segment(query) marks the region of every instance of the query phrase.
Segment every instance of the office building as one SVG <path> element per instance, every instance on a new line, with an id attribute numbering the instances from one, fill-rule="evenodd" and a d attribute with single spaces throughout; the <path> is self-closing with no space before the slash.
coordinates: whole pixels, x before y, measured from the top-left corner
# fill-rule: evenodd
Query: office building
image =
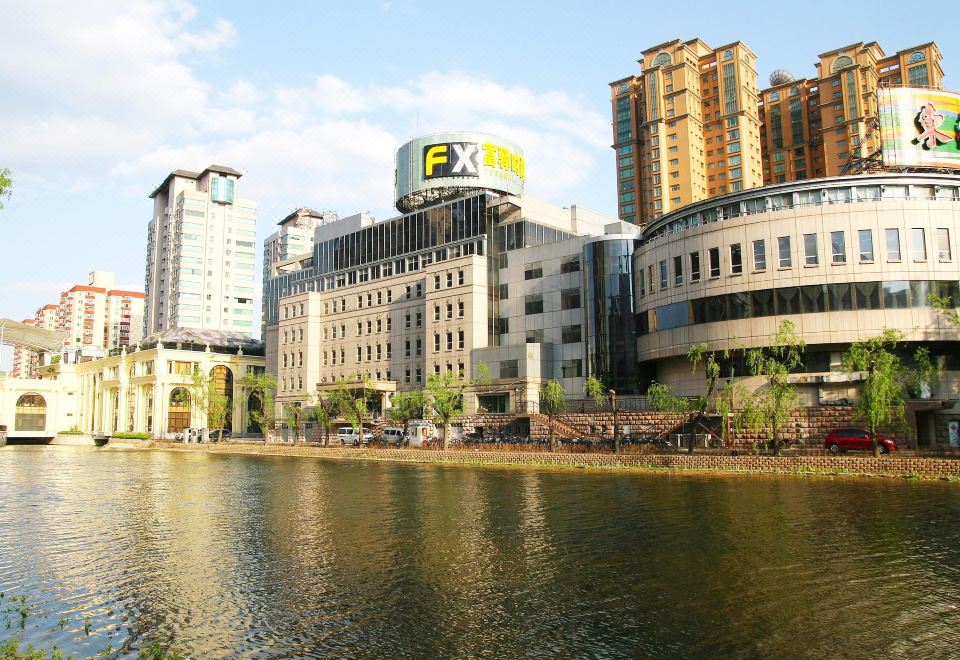
<path id="1" fill-rule="evenodd" d="M 877 127 L 878 106 L 877 89 L 905 85 L 938 89 L 942 87 L 943 74 L 940 49 L 932 42 L 908 48 L 888 57 L 876 42 L 849 45 L 819 55 L 815 77 L 796 79 L 788 71 L 778 70 L 771 74 L 769 87 L 760 92 L 760 109 L 764 183 L 781 183 L 843 174 L 857 159 L 869 157 L 880 150 L 880 136 Z"/>
<path id="2" fill-rule="evenodd" d="M 264 240 L 263 263 L 263 285 L 265 289 L 271 272 L 276 264 L 313 251 L 314 230 L 322 224 L 337 221 L 338 215 L 331 211 L 319 212 L 306 207 L 297 209 L 278 222 L 279 229 Z M 265 323 L 266 311 L 265 299 L 262 303 L 262 322 Z"/>
<path id="3" fill-rule="evenodd" d="M 644 50 L 639 61 L 641 73 L 610 83 L 613 114 L 613 145 L 617 162 L 618 213 L 621 220 L 641 225 L 677 208 L 714 196 L 762 186 L 759 118 L 757 110 L 756 56 L 742 41 L 714 48 L 698 39 L 688 41 L 674 40 Z"/>
<path id="4" fill-rule="evenodd" d="M 483 362 L 492 381 L 466 398 L 467 411 L 506 412 L 537 405 L 541 383 L 557 379 L 571 396 L 579 396 L 588 374 L 600 375 L 627 391 L 636 391 L 630 255 L 639 236 L 636 227 L 576 206 L 561 208 L 522 196 L 523 171 L 522 150 L 502 138 L 478 133 L 445 133 L 412 140 L 398 151 L 397 204 L 408 212 L 380 223 L 363 213 L 317 227 L 312 252 L 275 265 L 265 288 L 267 369 L 278 377 L 277 403 L 309 402 L 312 393 L 359 373 L 368 377 L 382 396 L 375 408 L 388 405 L 389 392 L 423 387 L 430 375 L 448 371 L 474 378 Z"/>
<path id="5" fill-rule="evenodd" d="M 212 165 L 199 173 L 183 170 L 172 171 L 150 196 L 154 201 L 154 211 L 148 229 L 146 279 L 145 336 L 175 328 L 185 328 L 252 333 L 254 318 L 253 302 L 255 279 L 256 204 L 237 195 L 241 173 L 228 167 Z"/>

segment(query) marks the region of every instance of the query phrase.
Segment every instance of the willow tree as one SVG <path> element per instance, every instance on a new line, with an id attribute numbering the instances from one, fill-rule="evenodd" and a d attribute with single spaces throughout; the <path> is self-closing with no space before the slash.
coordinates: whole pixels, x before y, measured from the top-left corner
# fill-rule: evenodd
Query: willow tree
<path id="1" fill-rule="evenodd" d="M 463 372 L 444 371 L 438 374 L 431 374 L 427 380 L 426 389 L 428 401 L 427 405 L 434 423 L 441 427 L 443 448 L 449 450 L 449 439 L 448 426 L 453 419 L 463 414 L 464 410 L 464 392 L 469 383 L 464 377 Z"/>
<path id="2" fill-rule="evenodd" d="M 293 444 L 296 445 L 299 439 L 299 432 L 304 413 L 303 407 L 301 401 L 292 401 L 284 406 L 285 417 L 287 422 L 288 428 L 292 429 L 293 440 Z"/>
<path id="3" fill-rule="evenodd" d="M 753 393 L 745 403 L 747 423 L 749 427 L 768 430 L 774 455 L 779 455 L 781 433 L 787 424 L 791 412 L 797 405 L 799 398 L 796 388 L 789 380 L 790 373 L 802 364 L 805 344 L 797 334 L 793 322 L 783 319 L 769 346 L 750 349 L 746 354 L 746 362 L 752 376 L 765 378 L 765 386 Z"/>
<path id="4" fill-rule="evenodd" d="M 318 392 L 311 397 L 311 407 L 307 409 L 306 414 L 307 418 L 320 426 L 324 431 L 324 446 L 329 446 L 330 432 L 334 421 L 339 414 L 342 404 L 342 397 L 335 392 L 331 392 L 325 395 Z"/>
<path id="5" fill-rule="evenodd" d="M 422 417 L 424 409 L 428 403 L 426 393 L 421 389 L 409 390 L 411 391 L 398 392 L 391 397 L 391 406 L 387 411 L 387 416 L 396 423 L 400 424 L 403 430 L 406 431 L 410 421 L 416 418 Z"/>
<path id="6" fill-rule="evenodd" d="M 540 394 L 540 409 L 542 413 L 548 417 L 550 452 L 556 451 L 555 421 L 558 416 L 566 412 L 566 398 L 563 386 L 557 380 L 550 380 L 543 384 Z"/>
<path id="7" fill-rule="evenodd" d="M 619 454 L 620 447 L 619 426 L 619 413 L 621 412 L 622 404 L 618 403 L 616 391 L 611 388 L 606 388 L 602 380 L 595 376 L 591 376 L 586 379 L 584 389 L 586 396 L 599 405 L 606 401 L 608 402 L 611 408 L 613 419 L 613 450 L 614 454 Z"/>
<path id="8" fill-rule="evenodd" d="M 12 191 L 13 181 L 11 177 L 11 172 L 9 168 L 2 168 L 0 171 L 0 211 L 4 208 L 3 200 L 10 198 Z"/>
<path id="9" fill-rule="evenodd" d="M 699 365 L 703 362 L 707 386 L 705 395 L 698 396 L 694 420 L 695 424 L 693 437 L 688 440 L 688 453 L 693 453 L 694 449 L 696 428 L 704 426 L 704 421 L 707 417 L 706 412 L 709 404 L 715 393 L 721 374 L 721 369 L 719 361 L 714 351 L 708 351 L 708 344 L 700 342 L 693 345 L 688 349 L 687 358 L 691 366 L 691 372 L 695 374 Z"/>
<path id="10" fill-rule="evenodd" d="M 368 414 L 367 400 L 371 386 L 370 380 L 360 373 L 350 374 L 349 380 L 339 378 L 336 382 L 333 396 L 338 401 L 339 413 L 350 423 L 357 434 L 362 436 L 362 422 Z"/>
<path id="11" fill-rule="evenodd" d="M 199 411 L 206 422 L 207 427 L 215 429 L 217 434 L 217 441 L 222 440 L 222 432 L 230 411 L 230 398 L 217 387 L 215 379 L 195 366 L 191 376 L 191 382 L 188 386 L 192 406 Z"/>
<path id="12" fill-rule="evenodd" d="M 871 436 L 871 445 L 874 457 L 880 457 L 880 450 L 875 434 L 882 429 L 891 429 L 902 425 L 904 417 L 904 405 L 901 379 L 903 370 L 898 357 L 893 352 L 896 346 L 903 338 L 903 334 L 896 330 L 887 328 L 880 336 L 854 342 L 843 357 L 843 365 L 848 374 L 862 376 L 862 384 L 856 407 L 856 414 L 865 424 Z"/>
<path id="13" fill-rule="evenodd" d="M 240 382 L 244 391 L 258 403 L 259 410 L 247 409 L 248 426 L 251 421 L 258 426 L 265 437 L 268 431 L 272 426 L 275 420 L 274 399 L 274 393 L 276 389 L 276 380 L 271 374 L 248 372 L 243 377 Z"/>

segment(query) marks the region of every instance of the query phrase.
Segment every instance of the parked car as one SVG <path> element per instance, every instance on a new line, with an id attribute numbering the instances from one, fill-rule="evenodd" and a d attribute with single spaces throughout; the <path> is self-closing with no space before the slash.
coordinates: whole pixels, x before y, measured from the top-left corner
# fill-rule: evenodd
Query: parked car
<path id="1" fill-rule="evenodd" d="M 835 454 L 852 450 L 861 450 L 872 451 L 871 434 L 864 429 L 854 428 L 842 428 L 831 431 L 824 440 L 824 447 L 830 452 Z M 886 436 L 877 435 L 876 438 L 880 453 L 884 454 L 897 450 L 898 446 L 894 438 Z"/>
<path id="2" fill-rule="evenodd" d="M 368 445 L 373 441 L 373 437 L 369 429 L 363 428 L 358 434 L 351 425 L 338 428 L 337 437 L 340 445 L 349 445 L 353 446 Z"/>
<path id="3" fill-rule="evenodd" d="M 404 429 L 395 427 L 388 427 L 383 429 L 382 440 L 385 445 L 395 445 L 399 447 L 405 445 L 405 433 Z"/>

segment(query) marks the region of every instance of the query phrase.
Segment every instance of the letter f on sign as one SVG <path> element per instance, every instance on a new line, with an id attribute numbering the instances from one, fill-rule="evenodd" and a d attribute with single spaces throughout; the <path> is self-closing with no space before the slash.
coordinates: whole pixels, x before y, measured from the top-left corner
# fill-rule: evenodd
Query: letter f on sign
<path id="1" fill-rule="evenodd" d="M 448 160 L 446 155 L 447 151 L 447 145 L 436 145 L 428 149 L 425 160 L 425 176 L 433 176 L 433 170 L 435 165 L 446 164 Z"/>

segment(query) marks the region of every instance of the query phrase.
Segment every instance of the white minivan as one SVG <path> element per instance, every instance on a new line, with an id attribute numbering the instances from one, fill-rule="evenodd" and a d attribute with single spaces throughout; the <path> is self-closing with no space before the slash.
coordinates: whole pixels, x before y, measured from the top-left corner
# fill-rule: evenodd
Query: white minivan
<path id="1" fill-rule="evenodd" d="M 353 446 L 368 445 L 373 439 L 372 435 L 368 429 L 361 429 L 360 433 L 355 432 L 352 426 L 344 426 L 338 428 L 337 437 L 340 445 L 349 445 Z"/>
<path id="2" fill-rule="evenodd" d="M 388 427 L 383 429 L 382 439 L 384 444 L 389 446 L 394 445 L 398 447 L 404 446 L 405 442 L 405 433 L 404 429 L 395 427 Z"/>

